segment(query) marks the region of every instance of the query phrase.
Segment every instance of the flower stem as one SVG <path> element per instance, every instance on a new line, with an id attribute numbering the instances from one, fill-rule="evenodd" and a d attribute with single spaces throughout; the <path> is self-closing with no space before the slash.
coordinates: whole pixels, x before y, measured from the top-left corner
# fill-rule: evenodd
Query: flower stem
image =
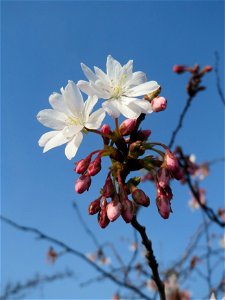
<path id="1" fill-rule="evenodd" d="M 118 119 L 119 118 L 115 118 L 116 132 L 117 135 L 120 136 L 119 126 Z"/>

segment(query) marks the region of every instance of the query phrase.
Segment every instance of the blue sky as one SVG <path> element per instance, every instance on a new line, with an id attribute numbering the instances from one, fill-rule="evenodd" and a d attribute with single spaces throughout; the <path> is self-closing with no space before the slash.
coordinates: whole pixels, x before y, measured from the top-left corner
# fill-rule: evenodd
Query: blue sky
<path id="1" fill-rule="evenodd" d="M 220 1 L 168 1 L 164 2 L 142 1 L 106 2 L 48 1 L 3 1 L 1 5 L 2 11 L 2 106 L 2 214 L 22 224 L 38 228 L 78 248 L 83 252 L 90 252 L 95 248 L 82 230 L 72 206 L 73 200 L 78 204 L 85 220 L 101 241 L 109 240 L 117 243 L 121 253 L 126 253 L 126 245 L 119 243 L 121 236 L 132 236 L 131 227 L 120 221 L 110 225 L 106 230 L 99 230 L 95 217 L 90 217 L 86 214 L 88 203 L 97 197 L 99 189 L 106 175 L 106 169 L 94 179 L 94 183 L 89 193 L 79 196 L 74 193 L 74 183 L 77 177 L 73 170 L 73 162 L 67 160 L 64 154 L 64 147 L 57 148 L 43 155 L 37 143 L 38 139 L 46 130 L 36 119 L 36 114 L 41 110 L 49 107 L 48 98 L 51 93 L 66 85 L 68 80 L 77 81 L 84 78 L 80 66 L 80 62 L 105 69 L 106 58 L 109 53 L 123 64 L 130 59 L 134 59 L 134 68 L 145 72 L 150 80 L 156 80 L 162 87 L 162 93 L 168 100 L 168 109 L 163 113 L 148 115 L 142 126 L 152 130 L 152 140 L 168 143 L 186 99 L 185 88 L 187 76 L 178 76 L 171 71 L 174 64 L 186 64 L 215 65 L 214 52 L 218 51 L 221 58 L 220 71 L 223 79 L 224 27 L 224 3 Z M 21 233 L 3 223 L 2 228 L 2 285 L 9 281 L 26 280 L 38 272 L 42 274 L 50 274 L 68 267 L 73 268 L 78 278 L 46 286 L 30 295 L 30 299 L 37 299 L 43 297 L 47 299 L 93 299 L 93 286 L 83 289 L 79 288 L 79 282 L 86 279 L 85 274 L 95 274 L 92 270 L 80 261 L 69 256 L 62 258 L 53 267 L 45 264 L 45 256 L 49 243 L 35 240 L 32 235 Z M 177 144 L 181 144 L 187 153 L 195 153 L 199 161 L 208 160 L 224 156 L 224 116 L 223 107 L 215 87 L 215 76 L 212 71 L 203 81 L 209 88 L 200 94 L 189 111 L 182 131 L 177 138 Z M 155 192 L 149 184 L 144 184 L 145 191 L 149 189 L 152 203 L 150 208 L 143 210 L 140 221 L 146 225 L 159 258 L 166 264 L 180 255 L 194 229 L 200 223 L 201 213 L 191 214 L 187 206 L 189 195 L 187 188 L 175 182 L 174 187 L 173 214 L 167 222 L 158 216 L 154 202 Z M 202 185 L 207 188 L 207 196 L 211 206 L 216 207 L 224 205 L 224 169 L 222 163 L 212 166 L 211 176 Z M 75 161 L 85 157 L 90 151 L 98 148 L 100 143 L 95 136 L 89 134 L 78 151 Z M 99 284 L 94 291 L 96 299 L 110 298 L 115 288 L 110 284 L 104 284 L 104 288 Z M 194 298 L 206 287 L 202 286 L 199 290 L 194 291 Z M 112 123 L 108 116 L 107 122 Z"/>

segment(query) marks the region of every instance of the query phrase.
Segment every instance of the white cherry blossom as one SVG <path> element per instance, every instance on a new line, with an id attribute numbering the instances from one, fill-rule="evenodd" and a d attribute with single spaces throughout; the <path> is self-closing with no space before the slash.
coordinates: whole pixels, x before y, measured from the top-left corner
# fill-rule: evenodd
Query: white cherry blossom
<path id="1" fill-rule="evenodd" d="M 121 114 L 130 119 L 135 119 L 142 113 L 149 113 L 153 111 L 150 103 L 146 100 L 137 98 L 137 97 L 152 93 L 160 88 L 159 84 L 155 81 L 147 81 L 145 73 L 139 71 L 133 73 L 133 61 L 130 60 L 123 66 L 110 55 L 107 57 L 106 70 L 106 74 L 100 69 L 94 66 L 95 73 L 89 68 L 85 64 L 81 63 L 82 69 L 89 82 L 81 80 L 77 83 L 79 88 L 88 95 L 91 96 L 95 95 L 99 98 L 105 99 L 102 106 L 107 113 L 114 118 L 118 118 L 120 114 Z"/>
<path id="2" fill-rule="evenodd" d="M 61 94 L 57 93 L 53 93 L 49 98 L 49 102 L 53 109 L 45 109 L 39 112 L 37 116 L 38 121 L 45 126 L 54 129 L 42 135 L 38 142 L 41 147 L 44 147 L 43 152 L 46 152 L 55 147 L 56 147 L 66 143 L 65 154 L 68 159 L 72 159 L 75 155 L 82 141 L 83 137 L 82 132 L 86 132 L 85 127 L 89 129 L 96 129 L 100 127 L 105 115 L 105 111 L 101 108 L 90 114 L 94 106 L 98 100 L 97 96 L 89 96 L 85 103 L 83 102 L 83 98 L 80 91 L 74 82 L 69 81 L 65 89 L 61 88 Z"/>

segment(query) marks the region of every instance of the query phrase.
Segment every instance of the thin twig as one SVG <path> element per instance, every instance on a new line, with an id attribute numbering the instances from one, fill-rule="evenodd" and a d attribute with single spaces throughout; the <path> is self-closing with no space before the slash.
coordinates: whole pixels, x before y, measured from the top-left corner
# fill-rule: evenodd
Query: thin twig
<path id="1" fill-rule="evenodd" d="M 90 230 L 83 219 L 83 218 L 77 205 L 74 201 L 73 203 L 73 207 L 75 210 L 77 214 L 78 218 L 80 222 L 87 234 L 88 235 L 90 236 L 94 243 L 97 247 L 100 247 L 100 244 L 93 232 Z"/>
<path id="2" fill-rule="evenodd" d="M 211 259 L 211 253 L 212 251 L 210 243 L 209 229 L 207 225 L 206 215 L 205 215 L 203 211 L 202 210 L 203 220 L 205 225 L 205 229 L 206 245 L 207 252 L 206 259 L 207 274 L 206 277 L 209 291 L 209 295 L 210 293 L 212 288 L 212 284 L 211 275 L 212 271 L 210 257 Z"/>
<path id="3" fill-rule="evenodd" d="M 118 285 L 128 289 L 132 291 L 141 297 L 142 299 L 151 300 L 151 298 L 141 291 L 139 288 L 132 284 L 122 281 L 117 278 L 111 273 L 106 271 L 94 262 L 88 259 L 85 254 L 69 246 L 65 243 L 44 233 L 39 230 L 35 228 L 25 226 L 17 224 L 17 223 L 5 217 L 1 216 L 0 215 L 0 219 L 6 223 L 17 229 L 27 232 L 29 232 L 33 233 L 38 236 L 38 238 L 46 240 L 51 242 L 56 245 L 57 245 L 62 248 L 69 253 L 78 257 L 82 260 L 89 264 L 91 266 L 97 271 Z"/>
<path id="4" fill-rule="evenodd" d="M 220 220 L 212 208 L 201 202 L 200 197 L 198 190 L 196 190 L 192 183 L 188 169 L 188 166 L 184 155 L 181 148 L 177 148 L 178 151 L 183 162 L 183 169 L 185 173 L 186 181 L 193 195 L 197 201 L 199 205 L 206 214 L 210 220 L 214 222 L 220 226 L 221 227 L 225 227 L 225 222 Z"/>
<path id="5" fill-rule="evenodd" d="M 189 98 L 188 98 L 185 106 L 179 118 L 179 119 L 178 123 L 176 127 L 172 133 L 172 135 L 170 141 L 168 145 L 169 148 L 172 148 L 173 144 L 174 145 L 176 137 L 179 131 L 182 127 L 183 125 L 183 121 L 185 116 L 187 112 L 190 107 L 192 101 L 194 97 L 195 96 L 189 96 Z"/>
<path id="6" fill-rule="evenodd" d="M 223 104 L 224 106 L 225 104 L 225 98 L 221 87 L 220 78 L 218 67 L 219 63 L 219 55 L 217 51 L 215 53 L 215 68 L 214 68 L 216 76 L 216 84 L 218 93 Z"/>
<path id="7" fill-rule="evenodd" d="M 39 285 L 45 283 L 53 282 L 57 280 L 63 279 L 68 277 L 72 277 L 74 275 L 73 272 L 69 271 L 67 271 L 63 273 L 57 273 L 53 275 L 49 276 L 44 276 L 36 275 L 34 278 L 30 279 L 24 283 L 20 283 L 20 282 L 14 284 L 10 284 L 10 282 L 5 288 L 5 289 L 4 293 L 0 296 L 0 300 L 4 300 L 8 299 L 13 296 L 14 297 L 23 292 L 26 290 L 37 287 Z"/>

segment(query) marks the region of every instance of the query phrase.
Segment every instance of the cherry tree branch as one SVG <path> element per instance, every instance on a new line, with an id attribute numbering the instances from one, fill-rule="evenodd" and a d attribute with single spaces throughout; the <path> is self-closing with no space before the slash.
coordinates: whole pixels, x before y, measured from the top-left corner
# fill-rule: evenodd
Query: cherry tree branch
<path id="1" fill-rule="evenodd" d="M 221 221 L 216 214 L 212 208 L 201 202 L 199 193 L 192 183 L 192 181 L 188 170 L 188 166 L 184 155 L 182 150 L 179 146 L 177 149 L 181 157 L 183 166 L 182 166 L 185 173 L 185 176 L 188 186 L 190 189 L 193 195 L 196 199 L 199 205 L 206 214 L 210 220 L 214 222 L 220 226 L 221 227 L 225 227 L 225 222 Z"/>
<path id="2" fill-rule="evenodd" d="M 40 284 L 53 282 L 57 280 L 60 280 L 66 278 L 71 277 L 74 275 L 73 272 L 67 270 L 66 272 L 62 273 L 57 273 L 53 275 L 49 276 L 44 276 L 36 275 L 34 278 L 30 279 L 24 283 L 20 283 L 20 282 L 14 284 L 10 284 L 10 283 L 6 285 L 4 293 L 0 296 L 0 300 L 5 300 L 20 294 L 29 289 L 32 289 L 40 285 Z"/>
<path id="3" fill-rule="evenodd" d="M 148 262 L 148 264 L 152 271 L 152 277 L 156 284 L 159 292 L 160 298 L 160 300 L 166 300 L 164 285 L 165 284 L 161 281 L 158 270 L 158 264 L 155 257 L 152 247 L 152 242 L 149 240 L 144 227 L 138 223 L 138 222 L 135 215 L 132 220 L 131 224 L 139 233 L 142 238 L 142 242 L 145 247 L 147 251 L 146 258 Z"/>
<path id="4" fill-rule="evenodd" d="M 224 106 L 225 104 L 225 98 L 221 87 L 220 78 L 218 66 L 219 64 L 219 56 L 218 52 L 215 52 L 215 66 L 214 70 L 216 75 L 216 84 L 218 93 L 223 104 Z"/>
<path id="5" fill-rule="evenodd" d="M 174 145 L 176 137 L 181 128 L 182 128 L 184 119 L 187 113 L 189 108 L 190 108 L 192 101 L 194 97 L 195 96 L 191 96 L 187 99 L 186 104 L 181 114 L 180 115 L 177 126 L 176 127 L 172 133 L 172 135 L 170 141 L 168 145 L 169 148 L 172 148 L 173 144 Z"/>
<path id="6" fill-rule="evenodd" d="M 106 271 L 97 264 L 94 262 L 90 260 L 81 252 L 71 247 L 62 241 L 50 236 L 35 228 L 30 227 L 21 225 L 5 217 L 1 216 L 0 215 L 0 219 L 11 226 L 21 231 L 30 232 L 36 235 L 40 239 L 42 239 L 50 242 L 62 248 L 65 252 L 69 253 L 78 257 L 94 268 L 97 271 L 101 274 L 106 277 L 119 286 L 123 287 L 132 291 L 142 299 L 148 300 L 152 300 L 149 296 L 144 293 L 136 286 L 130 283 L 126 282 L 123 281 L 114 276 L 111 272 Z"/>

